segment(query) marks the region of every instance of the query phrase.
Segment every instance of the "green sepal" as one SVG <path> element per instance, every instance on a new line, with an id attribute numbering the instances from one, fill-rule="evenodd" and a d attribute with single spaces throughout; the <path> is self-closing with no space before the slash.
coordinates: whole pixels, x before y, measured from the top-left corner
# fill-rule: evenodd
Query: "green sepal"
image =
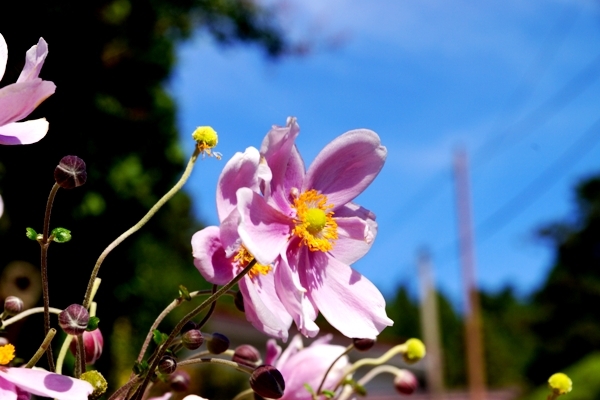
<path id="1" fill-rule="evenodd" d="M 92 316 L 91 318 L 90 316 L 87 326 L 86 331 L 93 331 L 97 329 L 99 324 L 100 320 L 97 316 Z"/>
<path id="2" fill-rule="evenodd" d="M 157 328 L 153 332 L 153 340 L 156 344 L 160 346 L 162 344 L 168 339 L 168 335 L 160 332 Z"/>
<path id="3" fill-rule="evenodd" d="M 367 396 L 367 391 L 365 387 L 364 386 L 357 382 L 353 382 L 352 386 L 355 393 L 361 396 Z"/>
<path id="4" fill-rule="evenodd" d="M 138 375 L 142 375 L 143 374 L 149 369 L 149 365 L 147 361 L 145 360 L 141 361 L 143 362 L 135 362 L 134 366 L 133 367 L 133 372 Z"/>
<path id="5" fill-rule="evenodd" d="M 27 227 L 26 230 L 26 237 L 31 240 L 37 241 L 38 239 L 38 235 L 36 231 L 32 228 L 31 227 Z"/>
<path id="6" fill-rule="evenodd" d="M 179 287 L 179 294 L 180 298 L 185 299 L 183 300 L 191 301 L 192 298 L 191 297 L 189 291 L 185 286 L 181 285 Z"/>
<path id="7" fill-rule="evenodd" d="M 322 394 L 327 398 L 332 398 L 336 395 L 335 394 L 333 391 L 327 390 L 323 389 L 325 390 L 322 390 Z"/>
<path id="8" fill-rule="evenodd" d="M 304 387 L 311 395 L 314 399 L 316 396 L 316 395 L 313 388 L 307 383 L 304 383 Z"/>
<path id="9" fill-rule="evenodd" d="M 51 234 L 54 238 L 53 240 L 58 243 L 63 243 L 67 242 L 71 240 L 71 231 L 65 228 L 63 228 L 59 227 L 52 230 Z"/>

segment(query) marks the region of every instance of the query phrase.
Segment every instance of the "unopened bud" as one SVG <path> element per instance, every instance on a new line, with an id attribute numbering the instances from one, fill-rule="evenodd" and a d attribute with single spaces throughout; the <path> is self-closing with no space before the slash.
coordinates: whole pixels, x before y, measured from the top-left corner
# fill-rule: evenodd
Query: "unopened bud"
<path id="1" fill-rule="evenodd" d="M 270 365 L 262 365 L 254 370 L 250 378 L 250 385 L 253 391 L 259 395 L 266 398 L 275 399 L 281 398 L 283 396 L 285 388 L 285 383 L 282 374 L 274 367 Z"/>
<path id="2" fill-rule="evenodd" d="M 558 395 L 562 395 L 568 393 L 572 390 L 572 382 L 570 378 L 566 374 L 562 373 L 555 373 L 549 378 L 548 383 L 553 392 Z"/>
<path id="3" fill-rule="evenodd" d="M 232 358 L 232 361 L 245 365 L 252 367 L 255 367 L 261 361 L 261 357 L 259 351 L 254 347 L 250 345 L 240 345 L 234 350 L 234 354 Z"/>
<path id="4" fill-rule="evenodd" d="M 95 363 L 100 357 L 102 353 L 103 347 L 103 337 L 99 329 L 96 329 L 92 331 L 83 331 L 83 340 L 85 352 L 85 361 L 87 365 L 91 365 Z M 70 348 L 71 352 L 75 355 L 77 350 L 78 337 L 75 337 L 70 344 Z"/>
<path id="5" fill-rule="evenodd" d="M 200 330 L 196 329 L 192 329 L 182 334 L 182 343 L 184 347 L 190 350 L 194 350 L 199 348 L 204 342 L 204 338 Z"/>
<path id="6" fill-rule="evenodd" d="M 193 329 L 197 329 L 197 325 L 196 323 L 192 321 L 190 321 L 186 322 L 181 330 L 181 332 L 182 334 L 188 331 Z"/>
<path id="7" fill-rule="evenodd" d="M 86 165 L 84 161 L 78 157 L 70 155 L 62 158 L 59 163 L 54 172 L 54 177 L 57 184 L 66 189 L 71 189 L 82 185 L 86 182 L 87 178 Z"/>
<path id="8" fill-rule="evenodd" d="M 397 374 L 394 380 L 394 384 L 395 388 L 400 394 L 409 395 L 413 393 L 417 389 L 418 385 L 418 381 L 413 373 L 407 370 L 401 370 L 400 374 Z"/>
<path id="9" fill-rule="evenodd" d="M 244 299 L 242 294 L 241 291 L 237 291 L 234 297 L 234 304 L 239 311 L 244 312 L 245 312 Z"/>
<path id="10" fill-rule="evenodd" d="M 366 351 L 372 348 L 377 340 L 372 339 L 360 338 L 354 338 L 353 341 L 354 348 L 358 351 Z"/>
<path id="11" fill-rule="evenodd" d="M 169 376 L 169 380 L 170 386 L 173 391 L 186 391 L 189 389 L 190 381 L 190 377 L 188 373 L 182 370 L 177 370 Z"/>
<path id="12" fill-rule="evenodd" d="M 158 367 L 159 372 L 169 375 L 176 371 L 177 365 L 177 360 L 172 356 L 168 355 L 164 355 L 160 360 Z"/>
<path id="13" fill-rule="evenodd" d="M 409 364 L 415 363 L 422 359 L 426 355 L 426 350 L 425 346 L 421 340 L 413 338 L 406 341 L 405 344 L 407 347 L 406 351 L 403 355 L 404 361 Z"/>
<path id="14" fill-rule="evenodd" d="M 89 400 L 93 400 L 98 399 L 101 395 L 105 393 L 107 389 L 107 382 L 105 378 L 101 374 L 101 373 L 96 370 L 91 370 L 81 374 L 80 379 L 89 382 L 93 388 L 93 392 L 88 396 Z"/>
<path id="15" fill-rule="evenodd" d="M 211 336 L 207 341 L 207 348 L 210 353 L 215 354 L 220 354 L 228 350 L 230 343 L 229 339 L 225 335 L 214 332 Z"/>
<path id="16" fill-rule="evenodd" d="M 14 296 L 9 296 L 5 298 L 4 307 L 4 313 L 8 316 L 13 316 L 18 314 L 23 311 L 24 305 L 23 301 L 18 297 Z"/>
<path id="17" fill-rule="evenodd" d="M 87 310 L 81 305 L 77 304 L 72 304 L 60 313 L 58 317 L 59 324 L 64 331 L 68 334 L 72 335 L 76 335 L 81 334 L 86 331 L 89 319 L 89 314 Z"/>

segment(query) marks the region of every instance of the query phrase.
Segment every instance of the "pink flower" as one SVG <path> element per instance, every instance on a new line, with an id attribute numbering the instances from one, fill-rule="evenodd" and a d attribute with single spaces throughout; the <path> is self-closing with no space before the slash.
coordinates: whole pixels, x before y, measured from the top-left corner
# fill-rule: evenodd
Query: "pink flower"
<path id="1" fill-rule="evenodd" d="M 259 191 L 260 181 L 270 178 L 270 170 L 260 163 L 260 155 L 257 149 L 250 147 L 243 153 L 236 153 L 225 166 L 218 182 L 216 200 L 218 216 L 221 223 L 220 227 L 210 226 L 193 235 L 192 244 L 194 263 L 206 280 L 214 284 L 222 285 L 228 282 L 254 258 L 242 245 L 237 230 L 239 215 L 236 208 L 237 202 L 236 193 L 238 189 L 244 187 L 251 191 Z M 267 263 L 263 265 L 257 264 L 238 284 L 243 297 L 246 317 L 258 330 L 266 334 L 286 340 L 292 319 L 279 299 L 274 286 L 274 276 L 271 266 Z"/>
<path id="2" fill-rule="evenodd" d="M 36 45 L 32 46 L 26 53 L 26 63 L 16 83 L 8 85 L 0 89 L 0 144 L 5 145 L 30 144 L 38 141 L 44 137 L 48 130 L 48 123 L 45 118 L 21 122 L 17 122 L 28 116 L 40 103 L 55 92 L 56 86 L 51 81 L 44 81 L 38 77 L 48 52 L 47 44 L 41 37 Z M 0 79 L 4 76 L 8 54 L 6 42 L 0 34 Z"/>
<path id="3" fill-rule="evenodd" d="M 11 344 L 0 346 L 0 399 L 5 400 L 28 400 L 31 394 L 63 400 L 87 400 L 89 394 L 93 393 L 93 388 L 91 384 L 85 381 L 73 378 L 39 369 L 15 368 L 6 366 L 14 357 L 15 347 Z"/>
<path id="4" fill-rule="evenodd" d="M 340 332 L 351 338 L 375 338 L 385 327 L 394 324 L 386 315 L 384 298 L 373 284 L 350 266 L 368 251 L 376 235 L 377 227 L 374 214 L 352 202 L 375 178 L 383 166 L 387 152 L 376 133 L 364 129 L 349 131 L 335 139 L 322 150 L 306 173 L 303 161 L 293 142 L 300 130 L 294 118 L 290 118 L 286 127 L 273 127 L 262 142 L 261 153 L 272 172 L 271 180 L 265 179 L 262 197 L 257 191 L 242 187 L 237 192 L 237 208 L 240 215 L 238 232 L 246 249 L 263 265 L 274 265 L 274 284 L 278 297 L 294 320 L 302 334 L 315 337 L 319 329 L 314 322 L 319 311 Z"/>
<path id="5" fill-rule="evenodd" d="M 86 365 L 92 365 L 99 359 L 102 354 L 103 348 L 103 337 L 99 328 L 92 331 L 83 331 L 83 340 L 85 352 Z M 73 354 L 76 354 L 77 343 L 78 339 L 76 335 L 70 343 L 70 349 Z"/>
<path id="6" fill-rule="evenodd" d="M 266 364 L 272 365 L 280 371 L 285 381 L 285 391 L 280 400 L 312 400 L 312 396 L 305 385 L 309 385 L 312 390 L 316 393 L 327 370 L 333 363 L 346 349 L 342 346 L 328 344 L 331 339 L 331 334 L 315 341 L 309 346 L 304 349 L 301 337 L 297 334 L 291 341 L 286 350 L 281 353 L 281 349 L 272 338 L 267 343 L 267 355 L 265 359 Z M 340 380 L 345 376 L 345 372 L 350 364 L 347 356 L 342 356 L 335 364 L 327 376 L 322 389 L 332 391 Z M 319 399 L 324 399 L 324 396 L 319 396 Z"/>

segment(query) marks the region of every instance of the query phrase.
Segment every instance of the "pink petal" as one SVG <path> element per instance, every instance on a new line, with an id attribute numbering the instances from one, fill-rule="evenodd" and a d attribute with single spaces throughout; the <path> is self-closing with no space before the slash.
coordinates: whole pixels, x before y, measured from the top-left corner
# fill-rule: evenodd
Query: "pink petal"
<path id="1" fill-rule="evenodd" d="M 347 265 L 340 262 L 327 253 L 312 253 L 313 259 L 326 258 L 327 266 L 318 270 L 314 270 L 306 274 L 310 289 L 309 296 L 329 323 L 344 335 L 350 338 L 369 338 L 373 339 L 387 326 L 393 325 L 393 321 L 387 317 L 385 309 L 385 300 L 379 291 L 370 281 Z M 321 264 L 323 260 L 313 260 L 313 263 Z"/>
<path id="2" fill-rule="evenodd" d="M 309 168 L 302 190 L 315 189 L 319 192 L 326 195 L 329 203 L 334 204 L 334 210 L 350 201 L 363 191 L 375 178 L 383 166 L 387 153 L 386 148 L 380 144 L 380 139 L 375 132 L 364 129 L 348 131 L 330 142 L 318 155 Z"/>
<path id="3" fill-rule="evenodd" d="M 0 217 L 2 216 L 4 209 L 4 205 L 2 197 L 0 195 Z"/>
<path id="4" fill-rule="evenodd" d="M 0 81 L 4 75 L 7 62 L 8 55 L 7 46 L 6 42 L 3 36 L 0 33 Z"/>
<path id="5" fill-rule="evenodd" d="M 240 187 L 247 187 L 255 191 L 259 191 L 257 174 L 260 158 L 258 150 L 252 147 L 248 147 L 244 153 L 238 152 L 227 162 L 219 178 L 216 197 L 217 209 L 220 222 L 227 217 L 235 207 L 237 203 L 236 192 Z"/>
<path id="6" fill-rule="evenodd" d="M 12 145 L 29 144 L 37 142 L 45 136 L 48 130 L 49 125 L 45 118 L 21 122 L 15 122 L 9 123 L 0 127 L 0 144 L 5 145 Z"/>
<path id="7" fill-rule="evenodd" d="M 260 264 L 269 265 L 273 263 L 287 244 L 288 238 L 292 229 L 292 221 L 287 217 L 266 203 L 264 199 L 258 194 L 247 188 L 242 188 L 237 191 L 238 206 L 238 210 L 241 216 L 238 231 L 243 243 L 246 248 L 257 260 Z"/>
<path id="8" fill-rule="evenodd" d="M 277 296 L 275 289 L 273 271 L 265 275 L 257 275 L 252 279 L 246 276 L 241 280 L 239 286 L 244 299 L 244 305 L 246 317 L 256 329 L 270 336 L 279 338 L 285 342 L 288 337 L 288 332 L 292 319 Z"/>
<path id="9" fill-rule="evenodd" d="M 30 81 L 38 77 L 44 62 L 48 53 L 48 48 L 47 44 L 43 38 L 40 38 L 37 45 L 32 46 L 26 53 L 26 62 L 24 67 L 17 81 L 18 82 Z"/>
<path id="10" fill-rule="evenodd" d="M 194 234 L 191 241 L 194 260 L 194 264 L 199 271 L 208 282 L 220 285 L 227 283 L 234 277 L 234 268 L 230 259 L 225 256 L 225 252 L 221 244 L 219 227 L 210 226 Z"/>
<path id="11" fill-rule="evenodd" d="M 220 229 L 220 238 L 223 249 L 224 248 L 226 257 L 230 258 L 236 255 L 240 249 L 242 245 L 241 239 L 238 232 L 238 227 L 240 219 L 239 213 L 236 208 L 221 222 Z"/>
<path id="12" fill-rule="evenodd" d="M 62 375 L 53 373 L 38 369 L 12 368 L 0 369 L 0 377 L 11 382 L 16 386 L 26 391 L 35 395 L 49 397 L 61 400 L 87 400 L 93 389 L 90 383 Z"/>
<path id="13" fill-rule="evenodd" d="M 348 265 L 352 264 L 364 256 L 371 247 L 377 233 L 377 225 L 375 221 L 371 220 L 364 220 L 358 217 L 348 217 L 344 218 L 333 218 L 338 226 L 337 232 L 338 236 L 333 249 L 328 252 L 339 261 Z"/>
<path id="14" fill-rule="evenodd" d="M 290 196 L 293 189 L 299 190 L 302 186 L 305 172 L 304 162 L 296 146 L 293 146 L 290 155 L 286 169 L 283 185 L 281 186 L 273 192 L 271 198 L 265 197 L 268 198 L 268 202 L 283 213 L 291 217 L 296 215 L 296 211 L 291 207 L 292 202 Z"/>
<path id="15" fill-rule="evenodd" d="M 275 285 L 278 296 L 288 312 L 294 320 L 299 331 L 304 335 L 310 337 L 316 336 L 319 332 L 319 328 L 314 322 L 317 316 L 318 312 L 306 295 L 307 290 L 300 280 L 300 278 L 297 272 L 298 259 L 305 256 L 304 252 L 298 250 L 304 249 L 298 247 L 296 242 L 291 242 L 285 257 L 281 257 L 279 262 L 275 270 Z"/>
<path id="16" fill-rule="evenodd" d="M 171 392 L 167 392 L 161 396 L 155 397 L 148 399 L 149 400 L 168 400 L 172 397 L 173 393 Z"/>
<path id="17" fill-rule="evenodd" d="M 0 378 L 0 399 L 5 400 L 17 400 L 17 390 L 15 385 L 8 381 L 2 378 Z"/>
<path id="18" fill-rule="evenodd" d="M 276 363 L 272 365 L 279 369 L 283 367 L 288 361 L 291 358 L 304 348 L 303 341 L 301 335 L 296 334 L 292 339 L 285 349 L 281 354 Z"/>
<path id="19" fill-rule="evenodd" d="M 271 365 L 275 366 L 276 361 L 281 353 L 282 352 L 282 348 L 278 345 L 275 339 L 269 339 L 267 342 L 266 347 L 265 364 L 267 365 Z"/>
<path id="20" fill-rule="evenodd" d="M 54 83 L 37 78 L 33 80 L 11 84 L 0 89 L 0 126 L 4 125 L 11 122 L 19 121 L 27 116 L 44 100 L 55 92 L 56 87 Z"/>

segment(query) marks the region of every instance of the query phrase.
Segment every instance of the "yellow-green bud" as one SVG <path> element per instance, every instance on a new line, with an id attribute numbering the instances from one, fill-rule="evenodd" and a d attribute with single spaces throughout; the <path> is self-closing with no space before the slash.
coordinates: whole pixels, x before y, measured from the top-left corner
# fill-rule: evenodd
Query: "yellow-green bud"
<path id="1" fill-rule="evenodd" d="M 406 350 L 403 356 L 404 361 L 409 364 L 416 363 L 424 357 L 426 353 L 426 349 L 424 343 L 420 340 L 415 338 L 411 338 L 405 342 Z"/>
<path id="2" fill-rule="evenodd" d="M 201 126 L 196 128 L 196 129 L 192 134 L 193 139 L 200 144 L 202 144 L 208 148 L 212 148 L 216 146 L 218 142 L 218 136 L 216 131 L 212 127 L 208 126 Z"/>
<path id="3" fill-rule="evenodd" d="M 548 383 L 553 392 L 559 395 L 569 393 L 572 389 L 572 382 L 570 378 L 566 374 L 562 373 L 555 373 L 549 378 Z"/>
<path id="4" fill-rule="evenodd" d="M 107 382 L 105 378 L 101 374 L 101 373 L 95 370 L 91 370 L 81 374 L 80 379 L 88 382 L 93 386 L 93 391 L 88 397 L 89 400 L 93 400 L 98 399 L 101 395 L 105 393 L 107 389 Z"/>

